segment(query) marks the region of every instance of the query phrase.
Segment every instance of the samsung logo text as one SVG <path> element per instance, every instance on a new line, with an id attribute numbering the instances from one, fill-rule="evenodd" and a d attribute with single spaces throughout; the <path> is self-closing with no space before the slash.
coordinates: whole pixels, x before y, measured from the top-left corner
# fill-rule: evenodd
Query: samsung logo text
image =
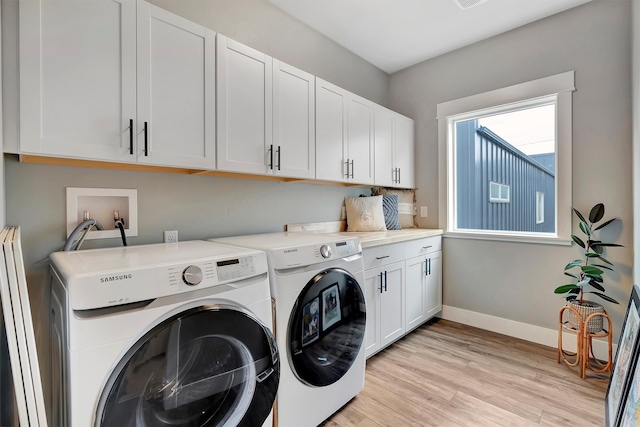
<path id="1" fill-rule="evenodd" d="M 105 283 L 117 281 L 127 280 L 132 279 L 132 274 L 122 274 L 124 275 L 107 276 L 100 278 L 100 283 Z"/>

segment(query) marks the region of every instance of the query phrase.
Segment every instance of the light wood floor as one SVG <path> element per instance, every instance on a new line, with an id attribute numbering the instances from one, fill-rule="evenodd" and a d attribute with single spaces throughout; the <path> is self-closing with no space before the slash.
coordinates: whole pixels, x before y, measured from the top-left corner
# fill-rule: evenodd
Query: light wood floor
<path id="1" fill-rule="evenodd" d="M 586 379 L 581 379 L 577 369 L 557 363 L 556 349 L 444 320 L 435 320 L 424 325 L 368 360 L 364 390 L 322 425 L 326 427 L 343 426 L 373 427 L 384 426 L 473 426 L 570 426 L 575 427 L 604 426 L 604 400 L 609 376 L 588 373 Z"/>

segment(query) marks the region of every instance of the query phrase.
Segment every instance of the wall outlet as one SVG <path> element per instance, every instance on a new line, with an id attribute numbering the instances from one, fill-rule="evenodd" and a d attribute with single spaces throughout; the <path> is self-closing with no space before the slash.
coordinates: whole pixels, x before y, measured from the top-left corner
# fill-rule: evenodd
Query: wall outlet
<path id="1" fill-rule="evenodd" d="M 164 239 L 164 243 L 177 243 L 178 241 L 178 231 L 176 230 L 172 230 L 170 231 L 164 231 L 163 234 Z"/>
<path id="2" fill-rule="evenodd" d="M 427 206 L 421 206 L 420 209 L 420 217 L 425 218 L 429 215 L 428 214 Z"/>

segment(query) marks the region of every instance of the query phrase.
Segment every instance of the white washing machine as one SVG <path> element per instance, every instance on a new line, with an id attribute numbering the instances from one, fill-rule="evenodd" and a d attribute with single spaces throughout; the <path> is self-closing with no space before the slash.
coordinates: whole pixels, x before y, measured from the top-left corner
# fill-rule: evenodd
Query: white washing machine
<path id="1" fill-rule="evenodd" d="M 365 374 L 365 318 L 364 275 L 361 244 L 356 237 L 344 237 L 299 233 L 271 233 L 216 239 L 212 241 L 265 250 L 268 256 L 272 296 L 275 300 L 276 310 L 275 334 L 282 360 L 280 385 L 277 402 L 277 423 L 279 427 L 317 426 L 348 402 L 363 389 Z"/>
<path id="2" fill-rule="evenodd" d="M 51 301 L 52 404 L 51 425 L 76 427 L 215 426 L 272 426 L 272 406 L 278 389 L 280 365 L 274 338 L 270 330 L 272 323 L 272 306 L 268 280 L 266 256 L 263 252 L 201 241 L 186 242 L 55 253 L 51 255 L 52 286 Z"/>

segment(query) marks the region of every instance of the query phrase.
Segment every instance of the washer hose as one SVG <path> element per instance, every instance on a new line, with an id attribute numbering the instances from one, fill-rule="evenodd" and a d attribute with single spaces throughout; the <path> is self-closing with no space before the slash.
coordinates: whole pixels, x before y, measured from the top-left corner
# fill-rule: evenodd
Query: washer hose
<path id="1" fill-rule="evenodd" d="M 91 228 L 95 226 L 96 230 L 103 230 L 103 227 L 100 222 L 94 219 L 88 219 L 83 221 L 72 231 L 67 240 L 64 246 L 63 251 L 71 251 L 75 244 L 75 250 L 78 250 L 85 239 Z M 81 237 L 76 240 L 77 236 L 81 233 L 83 233 Z"/>
<path id="2" fill-rule="evenodd" d="M 118 228 L 119 228 L 123 244 L 123 246 L 128 246 L 127 242 L 126 237 L 124 226 L 124 220 L 125 219 L 121 218 L 117 220 L 116 221 L 115 223 Z"/>

